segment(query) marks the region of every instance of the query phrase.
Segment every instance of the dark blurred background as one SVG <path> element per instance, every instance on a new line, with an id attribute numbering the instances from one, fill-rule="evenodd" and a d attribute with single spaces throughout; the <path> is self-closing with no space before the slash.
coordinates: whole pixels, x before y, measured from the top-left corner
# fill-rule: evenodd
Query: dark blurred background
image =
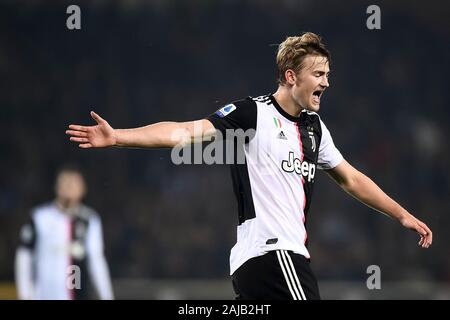
<path id="1" fill-rule="evenodd" d="M 170 150 L 142 150 L 132 149 L 82 150 L 69 141 L 64 132 L 69 123 L 93 124 L 88 111 L 95 110 L 117 128 L 134 127 L 165 120 L 185 121 L 203 118 L 231 100 L 275 92 L 275 56 L 277 45 L 288 36 L 310 30 L 321 35 L 332 54 L 330 86 L 322 101 L 320 114 L 332 133 L 335 143 L 348 161 L 374 179 L 383 189 L 412 213 L 427 223 L 434 232 L 434 244 L 428 251 L 417 248 L 418 236 L 346 195 L 322 172 L 317 179 L 308 226 L 312 264 L 320 283 L 342 282 L 366 282 L 366 267 L 373 264 L 381 266 L 383 281 L 401 282 L 418 281 L 425 284 L 450 285 L 449 225 L 450 150 L 448 146 L 450 107 L 448 78 L 450 50 L 450 10 L 447 1 L 412 2 L 408 1 L 314 1 L 310 0 L 246 1 L 169 0 L 147 1 L 0 1 L 0 263 L 0 281 L 12 284 L 14 277 L 14 257 L 20 227 L 26 221 L 32 207 L 53 198 L 53 181 L 56 168 L 67 162 L 80 164 L 87 176 L 90 191 L 85 202 L 96 209 L 103 219 L 106 254 L 113 280 L 127 279 L 210 280 L 227 278 L 229 251 L 234 244 L 237 216 L 229 169 L 224 165 L 175 165 L 170 162 Z M 81 30 L 68 30 L 66 9 L 72 3 L 81 7 Z M 366 7 L 376 3 L 381 9 L 381 30 L 368 30 Z"/>

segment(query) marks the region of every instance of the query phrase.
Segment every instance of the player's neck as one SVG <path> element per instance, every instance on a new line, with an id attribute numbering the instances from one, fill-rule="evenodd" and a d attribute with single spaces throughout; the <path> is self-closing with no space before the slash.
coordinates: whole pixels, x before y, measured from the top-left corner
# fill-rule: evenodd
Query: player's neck
<path id="1" fill-rule="evenodd" d="M 56 204 L 59 209 L 63 212 L 70 215 L 73 215 L 73 213 L 78 212 L 79 208 L 79 204 L 78 202 L 74 202 L 68 201 L 64 199 L 60 199 L 56 198 L 55 201 Z"/>
<path id="2" fill-rule="evenodd" d="M 279 86 L 277 90 L 273 95 L 276 100 L 280 106 L 285 112 L 294 117 L 299 117 L 303 109 L 295 103 L 295 102 L 292 98 L 287 88 L 283 87 L 284 86 Z"/>

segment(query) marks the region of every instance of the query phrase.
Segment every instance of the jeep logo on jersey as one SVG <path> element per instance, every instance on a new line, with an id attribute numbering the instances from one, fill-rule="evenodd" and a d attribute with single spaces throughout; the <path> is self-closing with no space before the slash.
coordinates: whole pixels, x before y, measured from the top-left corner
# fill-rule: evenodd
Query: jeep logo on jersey
<path id="1" fill-rule="evenodd" d="M 314 164 L 309 163 L 305 161 L 302 162 L 299 158 L 294 158 L 294 152 L 289 152 L 289 159 L 287 160 L 283 160 L 282 163 L 282 169 L 286 172 L 294 172 L 294 170 L 297 174 L 301 174 L 306 180 L 307 177 L 308 182 L 309 182 L 314 179 L 316 169 L 316 165 Z"/>
<path id="2" fill-rule="evenodd" d="M 217 115 L 222 118 L 226 116 L 230 113 L 236 110 L 236 106 L 233 104 L 229 104 L 225 106 L 217 111 L 216 112 Z"/>

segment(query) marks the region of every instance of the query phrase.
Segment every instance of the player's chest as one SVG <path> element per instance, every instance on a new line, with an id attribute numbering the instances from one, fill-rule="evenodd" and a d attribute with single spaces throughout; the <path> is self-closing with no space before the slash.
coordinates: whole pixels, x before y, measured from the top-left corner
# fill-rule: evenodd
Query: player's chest
<path id="1" fill-rule="evenodd" d="M 320 132 L 314 123 L 309 123 L 305 121 L 299 122 L 292 122 L 280 116 L 268 115 L 259 119 L 257 131 L 258 131 L 258 145 L 267 156 L 278 162 L 286 160 L 294 165 L 297 158 L 300 161 L 305 161 L 316 164 L 317 161 L 320 143 Z"/>
<path id="2" fill-rule="evenodd" d="M 48 215 L 36 223 L 37 231 L 37 239 L 39 247 L 54 253 L 63 252 L 67 251 L 70 246 L 74 243 L 84 243 L 87 235 L 87 221 L 80 219 L 76 219 L 66 216 L 58 214 Z"/>

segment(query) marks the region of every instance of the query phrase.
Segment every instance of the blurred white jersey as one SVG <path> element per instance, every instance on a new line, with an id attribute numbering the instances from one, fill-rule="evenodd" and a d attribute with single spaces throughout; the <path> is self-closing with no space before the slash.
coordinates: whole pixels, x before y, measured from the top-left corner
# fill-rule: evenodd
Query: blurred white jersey
<path id="1" fill-rule="evenodd" d="M 255 130 L 253 134 L 244 144 L 236 146 L 245 152 L 245 164 L 233 164 L 231 168 L 234 188 L 238 201 L 239 217 L 239 224 L 237 228 L 237 242 L 231 251 L 230 264 L 230 275 L 250 258 L 260 256 L 272 250 L 289 250 L 302 255 L 309 259 L 310 255 L 307 248 L 306 222 L 312 195 L 316 169 L 328 169 L 336 167 L 344 158 L 335 146 L 329 131 L 317 113 L 303 110 L 298 118 L 286 113 L 278 104 L 273 95 L 237 101 L 224 107 L 208 117 L 215 127 L 225 136 L 227 129 Z"/>
<path id="2" fill-rule="evenodd" d="M 103 241 L 101 221 L 98 215 L 91 209 L 81 204 L 77 213 L 72 215 L 64 213 L 54 203 L 50 203 L 33 209 L 30 221 L 22 227 L 20 238 L 20 246 L 17 251 L 16 258 L 16 281 L 19 298 L 24 299 L 84 299 L 88 298 L 87 284 L 92 283 L 101 299 L 112 299 L 113 296 L 108 268 L 103 253 Z"/>

